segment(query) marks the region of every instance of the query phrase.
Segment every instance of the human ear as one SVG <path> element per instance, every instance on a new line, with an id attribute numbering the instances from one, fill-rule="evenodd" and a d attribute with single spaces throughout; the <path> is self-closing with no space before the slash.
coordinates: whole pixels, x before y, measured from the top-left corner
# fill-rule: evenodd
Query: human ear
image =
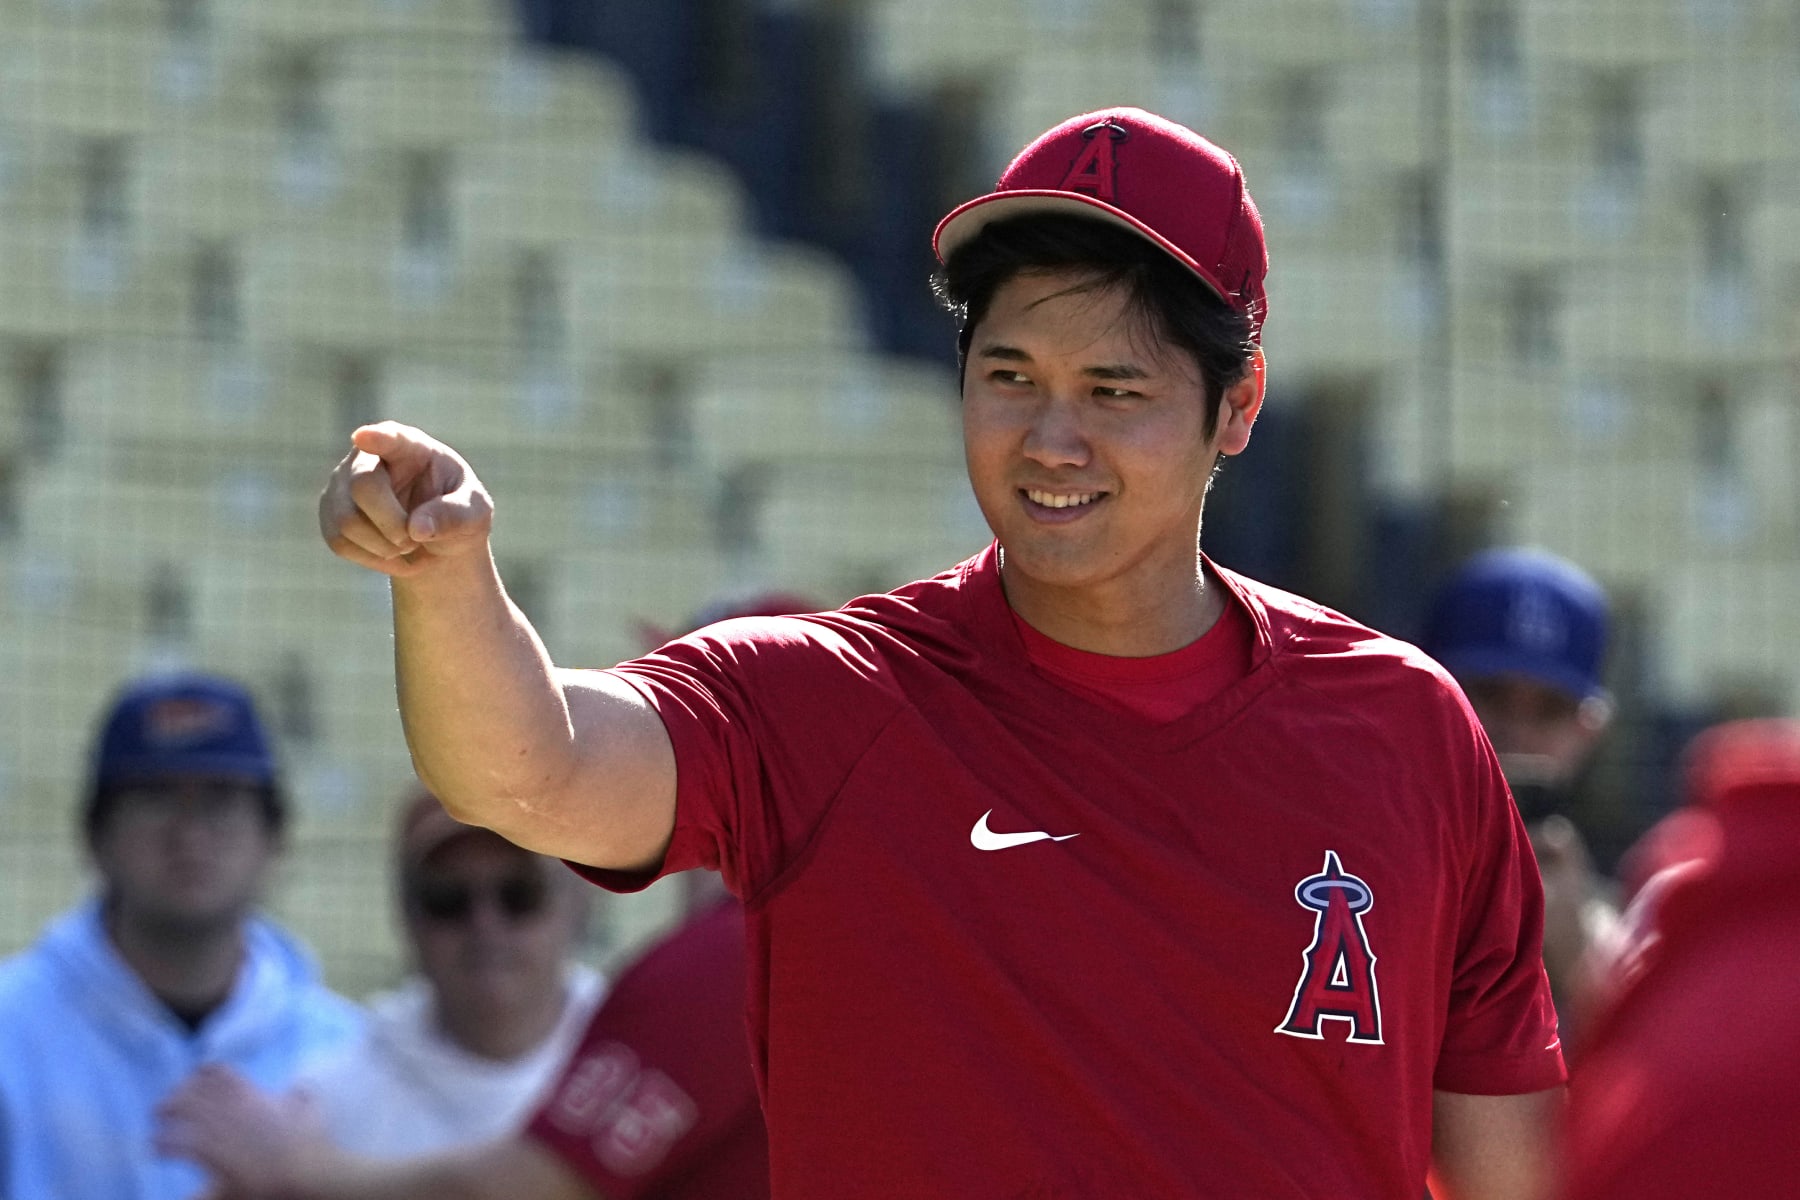
<path id="1" fill-rule="evenodd" d="M 1242 378 L 1225 389 L 1221 397 L 1218 428 L 1216 436 L 1218 449 L 1221 454 L 1234 455 L 1241 453 L 1247 446 L 1253 424 L 1264 399 L 1266 380 L 1266 359 L 1260 347 L 1252 355 L 1250 368 Z"/>

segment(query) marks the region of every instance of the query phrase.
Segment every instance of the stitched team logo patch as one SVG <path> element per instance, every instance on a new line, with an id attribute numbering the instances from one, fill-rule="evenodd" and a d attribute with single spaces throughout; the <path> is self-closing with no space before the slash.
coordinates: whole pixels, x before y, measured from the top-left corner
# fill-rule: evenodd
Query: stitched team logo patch
<path id="1" fill-rule="evenodd" d="M 1101 200 L 1111 202 L 1117 198 L 1115 147 L 1129 138 L 1129 131 L 1116 121 L 1104 120 L 1082 130 L 1083 145 L 1059 186 L 1060 190 L 1089 192 Z"/>
<path id="2" fill-rule="evenodd" d="M 1303 955 L 1304 965 L 1285 1018 L 1275 1032 L 1322 1041 L 1324 1021 L 1343 1021 L 1349 1025 L 1348 1042 L 1382 1044 L 1380 1001 L 1375 972 L 1376 957 L 1370 947 L 1362 916 L 1373 907 L 1373 891 L 1364 880 L 1345 871 L 1335 850 L 1326 852 L 1323 870 L 1300 881 L 1294 890 L 1297 903 L 1315 913 L 1313 938 Z"/>

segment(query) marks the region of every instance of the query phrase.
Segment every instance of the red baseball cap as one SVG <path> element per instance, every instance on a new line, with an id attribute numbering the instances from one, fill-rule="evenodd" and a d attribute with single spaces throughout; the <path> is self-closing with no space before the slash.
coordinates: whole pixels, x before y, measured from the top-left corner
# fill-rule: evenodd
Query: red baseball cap
<path id="1" fill-rule="evenodd" d="M 1261 219 L 1235 158 L 1185 126 L 1138 108 L 1120 106 L 1071 117 L 1037 138 L 1008 165 L 993 192 L 959 205 L 937 226 L 932 245 L 941 263 L 992 221 L 1033 213 L 1068 213 L 1094 217 L 1125 227 L 1152 241 L 1194 272 L 1236 310 L 1250 316 L 1257 341 L 1268 310 L 1264 287 L 1268 263 Z"/>
<path id="2" fill-rule="evenodd" d="M 1778 718 L 1736 720 L 1712 728 L 1698 735 L 1685 752 L 1687 790 L 1690 804 L 1715 809 L 1766 796 L 1784 803 L 1800 802 L 1800 721 Z"/>

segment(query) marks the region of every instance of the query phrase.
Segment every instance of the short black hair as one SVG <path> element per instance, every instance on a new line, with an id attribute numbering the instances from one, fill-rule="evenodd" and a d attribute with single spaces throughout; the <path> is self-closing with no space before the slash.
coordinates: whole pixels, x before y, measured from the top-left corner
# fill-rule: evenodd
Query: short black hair
<path id="1" fill-rule="evenodd" d="M 1163 340 L 1190 353 L 1198 364 L 1204 389 L 1206 437 L 1212 437 L 1216 427 L 1219 400 L 1226 389 L 1246 376 L 1257 348 L 1252 317 L 1231 307 L 1190 269 L 1148 239 L 1109 222 L 1075 215 L 1034 214 L 993 221 L 960 247 L 932 277 L 932 292 L 958 322 L 958 365 L 965 366 L 973 334 L 999 289 L 1019 274 L 1029 272 L 1073 272 L 1088 275 L 1078 290 L 1124 289 L 1130 306 Z"/>

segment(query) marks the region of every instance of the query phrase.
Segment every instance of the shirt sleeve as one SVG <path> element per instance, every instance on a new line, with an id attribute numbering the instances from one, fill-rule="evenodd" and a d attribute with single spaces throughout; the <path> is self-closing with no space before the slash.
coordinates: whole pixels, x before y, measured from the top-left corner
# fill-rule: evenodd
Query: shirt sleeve
<path id="1" fill-rule="evenodd" d="M 1544 903 L 1541 879 L 1528 836 L 1488 742 L 1465 707 L 1473 758 L 1473 790 L 1476 801 L 1474 840 L 1462 889 L 1460 918 L 1446 1024 L 1433 1084 L 1438 1090 L 1477 1095 L 1521 1094 L 1556 1087 L 1566 1080 L 1553 1003 L 1542 960 Z"/>
<path id="2" fill-rule="evenodd" d="M 652 871 L 633 874 L 575 866 L 588 879 L 615 892 L 636 891 L 663 875 L 697 867 L 719 870 L 733 893 L 748 901 L 779 876 L 809 837 L 861 753 L 883 727 L 897 702 L 885 690 L 882 673 L 865 645 L 835 628 L 804 618 L 746 618 L 719 623 L 611 670 L 645 697 L 662 720 L 673 746 L 677 769 L 677 813 L 672 839 L 662 863 Z"/>

